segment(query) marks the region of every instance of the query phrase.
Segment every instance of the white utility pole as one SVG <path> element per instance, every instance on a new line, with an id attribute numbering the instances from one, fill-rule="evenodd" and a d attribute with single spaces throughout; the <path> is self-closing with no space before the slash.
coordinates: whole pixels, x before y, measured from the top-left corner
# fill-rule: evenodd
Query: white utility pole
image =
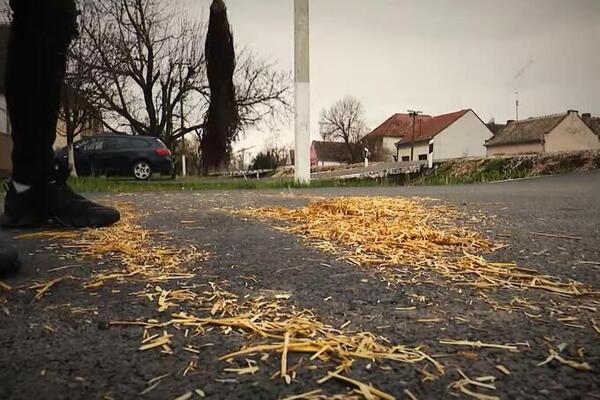
<path id="1" fill-rule="evenodd" d="M 295 36 L 295 180 L 299 183 L 309 183 L 311 178 L 310 171 L 310 34 L 309 11 L 309 0 L 294 0 Z"/>

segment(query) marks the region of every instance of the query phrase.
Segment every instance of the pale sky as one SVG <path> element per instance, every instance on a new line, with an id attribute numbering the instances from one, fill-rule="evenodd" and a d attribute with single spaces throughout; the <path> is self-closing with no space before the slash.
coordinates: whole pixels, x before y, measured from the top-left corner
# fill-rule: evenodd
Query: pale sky
<path id="1" fill-rule="evenodd" d="M 485 122 L 492 117 L 502 123 L 515 117 L 515 91 L 520 91 L 521 118 L 563 112 L 570 108 L 600 116 L 600 0 L 311 0 L 311 92 L 313 137 L 318 138 L 318 118 L 321 110 L 346 95 L 356 96 L 365 106 L 367 125 L 373 129 L 394 113 L 416 108 L 432 116 L 471 107 Z M 236 43 L 241 46 L 248 46 L 260 56 L 277 60 L 282 69 L 293 70 L 293 0 L 226 0 Z M 250 132 L 240 146 L 255 145 L 261 147 L 269 133 Z M 194 10 L 206 9 L 211 0 L 186 0 Z M 287 128 L 280 141 L 292 143 L 293 133 Z"/>

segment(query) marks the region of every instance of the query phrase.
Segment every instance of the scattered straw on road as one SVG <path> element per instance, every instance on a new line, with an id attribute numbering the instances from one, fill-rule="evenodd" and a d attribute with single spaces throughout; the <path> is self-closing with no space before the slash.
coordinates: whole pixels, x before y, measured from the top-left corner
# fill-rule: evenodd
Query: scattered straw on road
<path id="1" fill-rule="evenodd" d="M 501 248 L 485 238 L 479 233 L 458 224 L 459 215 L 456 208 L 448 206 L 426 206 L 423 200 L 398 198 L 370 197 L 350 197 L 320 200 L 298 209 L 277 207 L 269 208 L 253 208 L 234 211 L 237 215 L 265 220 L 285 221 L 288 226 L 279 229 L 288 233 L 302 236 L 312 241 L 316 247 L 329 252 L 339 253 L 348 261 L 354 264 L 379 268 L 396 267 L 408 267 L 418 270 L 431 270 L 452 282 L 482 289 L 509 288 L 545 290 L 556 294 L 577 296 L 594 293 L 591 289 L 575 281 L 565 282 L 557 278 L 523 268 L 512 262 L 500 263 L 489 261 L 481 255 Z"/>

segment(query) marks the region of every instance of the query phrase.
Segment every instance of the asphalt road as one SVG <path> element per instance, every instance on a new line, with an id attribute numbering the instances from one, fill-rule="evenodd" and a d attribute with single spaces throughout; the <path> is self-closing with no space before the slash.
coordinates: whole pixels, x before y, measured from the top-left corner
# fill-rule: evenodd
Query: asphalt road
<path id="1" fill-rule="evenodd" d="M 144 214 L 139 224 L 164 234 L 156 239 L 177 247 L 193 245 L 208 251 L 212 256 L 189 267 L 200 273 L 180 285 L 208 287 L 209 283 L 223 282 L 231 292 L 243 296 L 270 291 L 292 293 L 291 304 L 298 309 L 312 309 L 315 317 L 337 328 L 352 320 L 351 329 L 366 330 L 408 347 L 421 346 L 446 366 L 446 374 L 429 381 L 419 365 L 358 362 L 350 375 L 400 398 L 408 398 L 406 390 L 419 399 L 469 398 L 447 386 L 460 379 L 459 369 L 471 377 L 495 376 L 495 390 L 482 392 L 505 399 L 600 399 L 600 333 L 592 330 L 592 319 L 600 324 L 599 299 L 558 297 L 542 292 L 495 290 L 486 294 L 500 303 L 524 301 L 539 305 L 539 316 L 511 310 L 495 309 L 481 299 L 477 290 L 450 285 L 438 280 L 390 287 L 375 271 L 353 266 L 332 255 L 320 252 L 301 239 L 281 233 L 265 223 L 233 216 L 225 210 L 249 206 L 280 205 L 294 207 L 306 204 L 311 196 L 422 196 L 458 206 L 467 221 L 476 216 L 479 229 L 488 237 L 508 245 L 493 255 L 494 259 L 515 261 L 549 275 L 575 280 L 600 290 L 600 172 L 492 184 L 463 186 L 319 189 L 294 191 L 251 191 L 174 193 L 94 196 L 97 200 L 132 204 Z M 91 292 L 74 280 L 56 285 L 38 302 L 32 302 L 34 292 L 27 286 L 59 277 L 68 271 L 80 279 L 98 271 L 111 270 L 111 265 L 91 259 L 73 262 L 68 241 L 14 240 L 15 232 L 0 232 L 21 248 L 25 266 L 20 276 L 3 281 L 15 289 L 0 294 L 0 399 L 128 399 L 132 398 L 173 399 L 199 387 L 211 399 L 276 399 L 321 388 L 328 395 L 348 393 L 347 385 L 331 381 L 321 386 L 315 382 L 328 370 L 300 370 L 291 386 L 270 376 L 279 370 L 279 359 L 260 361 L 260 371 L 253 375 L 233 376 L 223 370 L 232 366 L 217 359 L 247 343 L 241 335 L 211 332 L 193 339 L 203 352 L 196 357 L 198 372 L 184 377 L 181 372 L 190 361 L 190 354 L 177 348 L 172 356 L 139 351 L 141 328 L 106 326 L 108 320 L 165 319 L 154 304 L 131 294 L 147 287 L 141 280 L 122 281 Z M 496 349 L 450 348 L 438 344 L 441 337 L 501 344 L 519 343 L 519 353 Z M 593 371 L 581 371 L 556 362 L 537 367 L 548 356 L 549 348 L 562 349 L 564 358 L 588 362 Z M 152 392 L 139 396 L 153 378 L 168 374 Z M 510 370 L 510 376 L 499 371 L 498 364 Z M 294 355 L 289 362 L 293 366 L 300 360 Z M 397 311 L 415 306 L 413 311 Z"/>

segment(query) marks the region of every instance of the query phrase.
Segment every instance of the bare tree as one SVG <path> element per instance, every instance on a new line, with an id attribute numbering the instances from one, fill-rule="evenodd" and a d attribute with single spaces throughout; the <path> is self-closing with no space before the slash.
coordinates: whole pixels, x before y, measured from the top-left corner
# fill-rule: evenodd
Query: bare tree
<path id="1" fill-rule="evenodd" d="M 356 145 L 361 141 L 368 131 L 364 118 L 364 110 L 362 104 L 355 97 L 348 96 L 338 101 L 331 107 L 322 111 L 319 123 L 321 137 L 325 140 L 341 141 L 347 144 L 348 153 L 354 163 L 361 160 L 361 147 Z"/>
<path id="2" fill-rule="evenodd" d="M 203 27 L 200 22 L 186 19 L 182 13 L 168 7 L 160 0 L 84 0 L 83 5 L 82 30 L 80 52 L 73 54 L 78 62 L 99 73 L 92 75 L 94 86 L 106 117 L 105 122 L 108 129 L 117 132 L 128 126 L 134 134 L 160 137 L 170 146 L 187 133 L 202 129 L 202 113 L 184 113 L 185 103 L 193 102 L 192 96 L 206 92 L 204 57 L 201 45 Z"/>
<path id="3" fill-rule="evenodd" d="M 12 13 L 11 9 L 9 5 L 9 0 L 0 0 L 0 24 L 10 24 L 12 20 Z"/>
<path id="4" fill-rule="evenodd" d="M 212 94 L 208 84 L 204 44 L 206 25 L 204 20 L 191 20 L 171 3 L 158 0 L 82 0 L 81 51 L 74 55 L 77 61 L 97 72 L 93 77 L 106 129 L 117 132 L 130 131 L 134 134 L 160 136 L 173 151 L 178 140 L 188 133 L 196 133 L 200 146 L 206 134 L 206 119 Z M 291 74 L 277 71 L 274 65 L 256 58 L 250 51 L 239 51 L 233 80 L 236 96 L 234 106 L 240 118 L 228 133 L 231 137 L 223 148 L 207 150 L 226 154 L 217 157 L 227 158 L 232 145 L 245 130 L 264 124 L 279 123 L 290 115 Z"/>
<path id="5" fill-rule="evenodd" d="M 102 114 L 99 107 L 103 102 L 96 93 L 94 75 L 98 73 L 86 64 L 80 62 L 72 56 L 73 53 L 82 54 L 81 43 L 76 40 L 70 49 L 64 83 L 61 94 L 61 107 L 59 111 L 59 118 L 65 130 L 57 130 L 57 134 L 65 136 L 67 140 L 67 149 L 69 169 L 72 176 L 77 176 L 76 166 L 75 166 L 73 145 L 76 138 L 86 131 L 91 132 L 101 129 L 102 121 Z"/>
<path id="6" fill-rule="evenodd" d="M 291 102 L 292 88 L 292 77 L 290 72 L 278 70 L 275 64 L 261 59 L 245 48 L 237 54 L 237 62 L 234 80 L 236 91 L 236 104 L 238 108 L 239 128 L 234 139 L 237 139 L 237 134 L 251 128 L 266 124 L 270 131 L 275 131 L 278 125 L 285 124 L 290 121 L 293 106 Z"/>

